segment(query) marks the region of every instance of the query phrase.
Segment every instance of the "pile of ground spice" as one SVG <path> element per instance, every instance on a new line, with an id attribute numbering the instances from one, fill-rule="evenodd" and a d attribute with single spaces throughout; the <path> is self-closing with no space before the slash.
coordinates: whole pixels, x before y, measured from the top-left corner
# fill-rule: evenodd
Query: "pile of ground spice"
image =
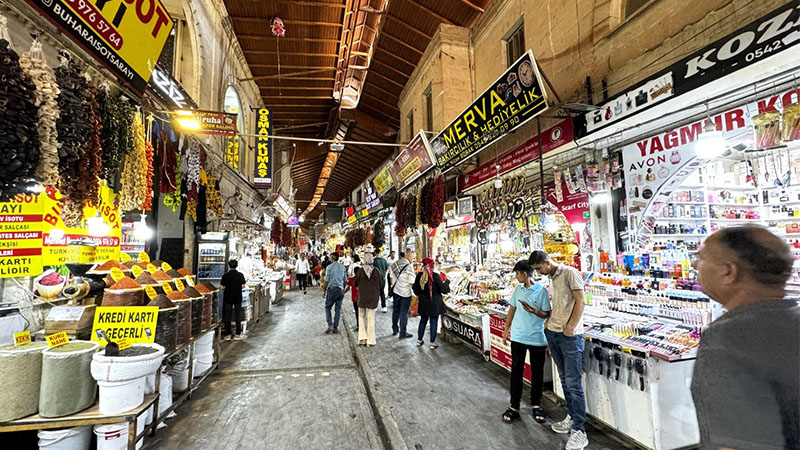
<path id="1" fill-rule="evenodd" d="M 133 267 L 138 265 L 138 263 L 134 261 L 128 261 L 123 263 L 124 266 L 130 269 L 134 268 Z"/>
<path id="2" fill-rule="evenodd" d="M 147 266 L 151 263 L 145 262 L 139 262 L 138 264 L 142 269 L 147 270 Z"/>
<path id="3" fill-rule="evenodd" d="M 153 281 L 154 280 L 158 282 L 165 281 L 170 281 L 173 279 L 167 273 L 160 269 L 159 270 L 152 274 Z"/>
<path id="4" fill-rule="evenodd" d="M 160 268 L 162 265 L 164 261 L 160 260 L 155 260 L 150 262 L 155 266 Z"/>
<path id="5" fill-rule="evenodd" d="M 176 306 L 169 298 L 166 294 L 158 294 L 154 299 L 149 302 L 146 306 L 157 306 L 161 309 L 166 309 L 175 308 Z"/>
<path id="6" fill-rule="evenodd" d="M 188 286 L 181 292 L 186 295 L 190 298 L 198 298 L 203 297 L 203 294 L 201 293 L 193 287 L 189 286 Z"/>
<path id="7" fill-rule="evenodd" d="M 138 283 L 132 279 L 127 277 L 123 277 L 108 289 L 114 290 L 118 290 L 133 289 L 142 288 L 142 286 Z"/>
<path id="8" fill-rule="evenodd" d="M 177 291 L 173 291 L 168 294 L 167 295 L 168 299 L 173 300 L 184 300 L 189 299 L 189 297 L 182 293 Z"/>
<path id="9" fill-rule="evenodd" d="M 192 276 L 193 274 L 186 268 L 180 268 L 176 271 L 182 276 Z"/>
<path id="10" fill-rule="evenodd" d="M 181 278 L 182 278 L 182 275 L 177 271 L 173 269 L 166 272 L 172 279 Z"/>
<path id="11" fill-rule="evenodd" d="M 138 276 L 135 280 L 138 283 L 142 285 L 154 285 L 159 283 L 147 272 L 144 272 Z"/>
<path id="12" fill-rule="evenodd" d="M 219 290 L 212 282 L 208 281 L 204 281 L 200 283 L 198 283 L 203 285 L 207 288 L 213 292 Z"/>
<path id="13" fill-rule="evenodd" d="M 121 270 L 126 271 L 130 269 L 119 262 L 112 260 L 110 260 L 94 268 L 92 272 L 105 272 L 109 271 L 113 268 L 118 268 Z"/>
<path id="14" fill-rule="evenodd" d="M 198 284 L 194 287 L 199 293 L 204 294 L 208 294 L 213 292 L 213 291 L 209 289 L 209 288 L 202 284 Z"/>

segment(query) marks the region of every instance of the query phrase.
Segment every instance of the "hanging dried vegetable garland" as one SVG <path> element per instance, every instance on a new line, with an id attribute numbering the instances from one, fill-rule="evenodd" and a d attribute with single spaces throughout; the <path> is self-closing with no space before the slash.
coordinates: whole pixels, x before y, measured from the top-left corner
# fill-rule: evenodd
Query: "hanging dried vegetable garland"
<path id="1" fill-rule="evenodd" d="M 283 227 L 281 219 L 276 217 L 272 222 L 270 239 L 272 243 L 276 245 L 280 245 L 282 241 L 282 231 Z"/>
<path id="2" fill-rule="evenodd" d="M 200 153 L 201 147 L 197 142 L 193 142 L 187 152 L 186 185 L 188 199 L 196 202 L 198 199 L 200 180 Z"/>
<path id="3" fill-rule="evenodd" d="M 115 96 L 108 92 L 107 87 L 100 87 L 97 99 L 99 106 L 99 114 L 102 119 L 103 128 L 101 137 L 102 145 L 103 178 L 117 190 L 115 184 L 121 171 L 126 156 L 132 151 L 134 146 L 133 127 L 135 108 L 127 99 L 120 95 Z"/>
<path id="4" fill-rule="evenodd" d="M 417 227 L 417 197 L 413 194 L 409 194 L 405 199 L 404 204 L 405 210 L 404 221 L 404 225 L 407 230 L 412 229 Z"/>
<path id="5" fill-rule="evenodd" d="M 402 196 L 398 196 L 397 202 L 395 206 L 395 223 L 396 221 L 395 230 L 395 235 L 402 238 L 406 233 L 404 222 L 404 217 L 405 213 L 404 208 L 404 199 Z"/>
<path id="6" fill-rule="evenodd" d="M 171 207 L 172 211 L 175 212 L 180 208 L 182 200 L 181 191 L 181 159 L 177 153 L 176 156 L 176 162 L 174 168 L 175 190 L 165 195 L 163 201 L 165 205 Z M 220 211 L 221 209 L 221 203 L 220 205 Z"/>
<path id="7" fill-rule="evenodd" d="M 149 140 L 145 144 L 146 156 L 148 164 L 147 165 L 147 180 L 153 180 L 154 174 L 154 164 L 153 166 L 155 152 L 153 147 Z M 147 190 L 142 210 L 148 211 L 152 209 L 152 196 L 153 198 L 152 181 L 147 184 Z"/>
<path id="8" fill-rule="evenodd" d="M 147 161 L 145 139 L 145 131 L 141 113 L 137 111 L 133 123 L 134 147 L 131 153 L 126 156 L 121 178 L 120 207 L 124 212 L 141 208 L 144 203 L 146 193 L 149 182 L 147 178 Z"/>
<path id="9" fill-rule="evenodd" d="M 88 88 L 91 95 L 90 109 L 90 125 L 91 133 L 87 138 L 83 161 L 83 166 L 77 178 L 77 182 L 85 194 L 85 199 L 74 206 L 83 208 L 85 200 L 95 205 L 99 205 L 99 179 L 102 175 L 102 161 L 101 157 L 102 149 L 100 138 L 102 130 L 101 118 L 99 115 L 99 105 L 94 98 L 98 91 L 91 83 Z"/>
<path id="10" fill-rule="evenodd" d="M 357 247 L 361 246 L 366 245 L 366 230 L 362 228 L 359 228 L 355 230 L 354 241 L 355 246 Z"/>
<path id="11" fill-rule="evenodd" d="M 432 185 L 432 181 L 429 177 L 422 186 L 418 194 L 418 211 L 419 223 L 428 225 L 430 216 L 430 210 L 431 206 L 430 201 L 431 196 L 430 195 Z"/>
<path id="12" fill-rule="evenodd" d="M 371 227 L 367 226 L 365 230 L 365 245 L 373 244 L 372 243 L 372 232 Z"/>
<path id="13" fill-rule="evenodd" d="M 431 202 L 431 217 L 429 223 L 429 227 L 436 228 L 443 221 L 444 209 L 444 205 L 446 198 L 446 188 L 443 176 L 441 174 L 436 177 L 431 190 L 432 197 Z"/>
<path id="14" fill-rule="evenodd" d="M 30 78 L 35 86 L 35 104 L 38 108 L 38 117 L 37 128 L 39 136 L 40 152 L 40 160 L 35 172 L 35 177 L 41 180 L 44 185 L 55 185 L 58 181 L 59 144 L 56 123 L 59 113 L 58 104 L 56 99 L 60 91 L 52 72 L 45 62 L 41 43 L 36 39 L 33 43 L 29 52 L 23 54 L 19 61 L 22 69 Z"/>
<path id="15" fill-rule="evenodd" d="M 385 225 L 383 220 L 379 218 L 375 223 L 372 229 L 372 243 L 376 249 L 381 249 L 385 244 Z"/>
<path id="16" fill-rule="evenodd" d="M 283 241 L 282 243 L 284 247 L 292 247 L 292 238 L 290 230 L 287 224 L 283 223 L 282 237 Z"/>

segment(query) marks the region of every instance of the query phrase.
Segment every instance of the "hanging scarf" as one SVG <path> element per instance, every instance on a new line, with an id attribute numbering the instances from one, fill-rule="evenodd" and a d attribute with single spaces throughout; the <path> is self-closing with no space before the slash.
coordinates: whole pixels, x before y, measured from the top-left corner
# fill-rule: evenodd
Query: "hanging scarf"
<path id="1" fill-rule="evenodd" d="M 434 284 L 433 278 L 433 274 L 434 260 L 428 257 L 427 257 L 422 260 L 423 270 L 427 271 L 428 275 L 428 283 L 429 283 L 428 287 L 430 299 L 433 300 L 432 290 L 433 282 Z"/>
<path id="2" fill-rule="evenodd" d="M 373 262 L 375 257 L 370 253 L 365 253 L 362 262 L 362 268 L 366 274 L 367 278 L 371 278 L 372 273 L 374 268 Z"/>

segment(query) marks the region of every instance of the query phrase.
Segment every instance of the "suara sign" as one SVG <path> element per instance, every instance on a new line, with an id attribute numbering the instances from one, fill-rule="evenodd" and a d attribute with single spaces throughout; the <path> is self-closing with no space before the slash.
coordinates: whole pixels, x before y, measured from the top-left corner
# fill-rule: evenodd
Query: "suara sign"
<path id="1" fill-rule="evenodd" d="M 466 342 L 482 351 L 483 351 L 483 335 L 481 330 L 466 324 L 448 315 L 442 315 L 442 324 L 444 329 Z"/>

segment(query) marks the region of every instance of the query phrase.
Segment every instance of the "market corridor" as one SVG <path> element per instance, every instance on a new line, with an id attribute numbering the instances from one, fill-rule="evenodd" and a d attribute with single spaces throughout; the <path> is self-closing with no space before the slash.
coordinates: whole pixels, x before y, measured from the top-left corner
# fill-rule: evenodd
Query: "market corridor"
<path id="1" fill-rule="evenodd" d="M 413 339 L 399 340 L 391 336 L 391 314 L 376 314 L 377 346 L 369 349 L 351 346 L 356 339 L 343 331 L 354 325 L 354 314 L 347 294 L 342 310 L 346 318 L 339 335 L 326 335 L 320 288 L 311 288 L 306 296 L 292 291 L 249 331 L 249 339 L 222 343 L 220 369 L 177 411 L 178 417 L 167 421 L 168 426 L 146 443 L 148 448 L 163 450 L 194 449 L 244 450 L 251 449 L 488 449 L 561 449 L 567 439 L 532 421 L 530 414 L 525 414 L 522 421 L 509 425 L 501 423 L 500 415 L 507 405 L 507 373 L 463 346 L 443 342 L 436 351 L 416 347 Z M 590 449 L 614 449 L 627 447 L 594 429 L 589 428 Z M 550 404 L 548 412 L 558 419 L 563 417 L 563 410 Z M 416 331 L 417 319 L 410 318 L 409 331 Z M 362 376 L 357 359 L 363 368 Z"/>

